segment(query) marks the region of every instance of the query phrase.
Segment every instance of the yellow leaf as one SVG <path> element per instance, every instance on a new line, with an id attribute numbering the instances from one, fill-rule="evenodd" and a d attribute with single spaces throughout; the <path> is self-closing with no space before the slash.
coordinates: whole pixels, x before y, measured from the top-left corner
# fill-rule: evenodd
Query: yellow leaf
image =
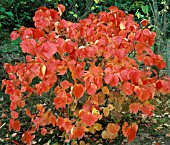
<path id="1" fill-rule="evenodd" d="M 88 132 L 95 134 L 96 130 L 95 130 L 94 126 L 90 126 L 88 130 L 90 131 Z"/>
<path id="2" fill-rule="evenodd" d="M 109 116 L 110 111 L 109 110 L 107 107 L 103 109 L 103 112 L 105 117 Z"/>
<path id="3" fill-rule="evenodd" d="M 122 21 L 120 24 L 120 29 L 123 30 L 125 29 L 125 25 Z"/>
<path id="4" fill-rule="evenodd" d="M 101 124 L 97 123 L 96 124 L 95 122 L 94 127 L 97 131 L 99 131 L 103 129 Z"/>
<path id="5" fill-rule="evenodd" d="M 101 113 L 95 108 L 92 109 L 92 114 L 99 115 Z"/>
<path id="6" fill-rule="evenodd" d="M 114 108 L 112 104 L 108 104 L 108 107 L 109 111 L 112 111 Z"/>
<path id="7" fill-rule="evenodd" d="M 46 66 L 44 64 L 41 68 L 41 71 L 44 77 L 46 70 Z"/>
<path id="8" fill-rule="evenodd" d="M 109 133 L 105 130 L 104 130 L 101 135 L 103 139 L 108 139 L 109 135 Z"/>
<path id="9" fill-rule="evenodd" d="M 103 114 L 100 114 L 99 116 L 99 120 L 101 120 L 103 118 Z"/>

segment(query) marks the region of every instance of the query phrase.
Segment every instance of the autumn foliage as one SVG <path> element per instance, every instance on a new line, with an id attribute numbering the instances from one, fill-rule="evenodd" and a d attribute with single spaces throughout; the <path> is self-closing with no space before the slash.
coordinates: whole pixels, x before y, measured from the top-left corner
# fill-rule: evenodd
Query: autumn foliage
<path id="1" fill-rule="evenodd" d="M 129 120 L 124 119 L 123 116 L 128 113 L 139 114 L 143 114 L 148 117 L 153 116 L 155 108 L 151 101 L 155 95 L 161 93 L 166 94 L 170 93 L 170 77 L 159 78 L 156 71 L 151 67 L 154 66 L 161 70 L 165 67 L 165 63 L 162 57 L 153 53 L 151 47 L 154 43 L 155 33 L 146 28 L 149 22 L 145 19 L 138 25 L 133 19 L 133 15 L 128 15 L 114 6 L 109 7 L 109 12 L 102 11 L 96 15 L 90 14 L 87 18 L 74 23 L 60 18 L 65 9 L 64 5 L 58 5 L 58 11 L 44 7 L 41 7 L 37 10 L 33 19 L 35 23 L 35 28 L 30 28 L 22 27 L 18 30 L 11 33 L 11 40 L 15 40 L 19 37 L 22 41 L 20 45 L 21 49 L 26 55 L 25 62 L 13 64 L 3 64 L 10 78 L 2 81 L 2 87 L 5 87 L 5 93 L 10 95 L 10 103 L 11 117 L 8 129 L 18 131 L 22 129 L 22 119 L 19 119 L 20 114 L 18 112 L 19 108 L 23 109 L 29 118 L 31 127 L 24 132 L 21 139 L 22 143 L 29 144 L 34 140 L 38 131 L 44 136 L 50 132 L 49 127 L 59 130 L 66 133 L 65 138 L 67 142 L 74 139 L 87 139 L 87 135 L 92 134 L 99 134 L 103 140 L 114 140 L 121 132 L 130 142 L 134 140 L 138 127 L 137 123 L 131 122 L 127 123 Z M 26 102 L 32 97 L 38 97 L 39 101 L 44 96 L 51 100 L 51 108 L 47 108 L 45 104 L 37 102 L 36 108 L 37 112 L 32 112 Z M 36 78 L 41 81 L 33 83 Z M 143 65 L 142 69 L 139 65 Z"/>

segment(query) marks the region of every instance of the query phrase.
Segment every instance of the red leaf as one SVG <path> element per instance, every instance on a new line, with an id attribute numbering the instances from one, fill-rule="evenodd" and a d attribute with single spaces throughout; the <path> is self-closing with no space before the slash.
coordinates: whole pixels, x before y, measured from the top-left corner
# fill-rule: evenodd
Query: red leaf
<path id="1" fill-rule="evenodd" d="M 60 81 L 60 86 L 64 89 L 68 89 L 71 85 L 72 87 L 72 83 L 68 82 L 70 81 L 65 80 L 61 82 Z"/>
<path id="2" fill-rule="evenodd" d="M 147 56 L 147 57 L 144 58 L 144 62 L 145 66 L 149 66 L 153 65 L 153 61 L 152 58 L 151 58 Z"/>
<path id="3" fill-rule="evenodd" d="M 33 29 L 33 38 L 35 39 L 39 39 L 39 38 L 44 36 L 44 31 L 41 29 L 40 29 L 36 28 L 38 29 Z"/>
<path id="4" fill-rule="evenodd" d="M 117 86 L 119 81 L 119 77 L 115 74 L 113 74 L 113 77 L 110 83 L 110 86 L 113 87 Z"/>
<path id="5" fill-rule="evenodd" d="M 49 59 L 57 52 L 57 49 L 55 44 L 49 41 L 48 41 L 44 43 L 42 47 L 42 51 L 45 57 Z"/>
<path id="6" fill-rule="evenodd" d="M 85 90 L 83 85 L 81 84 L 78 84 L 74 85 L 73 93 L 75 97 L 79 99 L 80 98 L 83 96 Z"/>
<path id="7" fill-rule="evenodd" d="M 83 110 L 81 110 L 79 116 L 82 121 L 85 125 L 90 126 L 94 124 L 98 119 L 98 115 L 92 114 L 91 112 L 87 112 Z"/>
<path id="8" fill-rule="evenodd" d="M 130 79 L 131 79 L 133 83 L 138 83 L 139 80 L 141 75 L 140 76 L 140 72 L 136 70 L 135 70 L 131 72 L 130 75 Z"/>
<path id="9" fill-rule="evenodd" d="M 105 76 L 104 81 L 105 79 L 106 84 L 110 84 L 110 82 L 111 82 L 113 78 L 113 74 L 107 73 Z"/>
<path id="10" fill-rule="evenodd" d="M 147 29 L 143 29 L 143 31 L 142 31 L 145 36 L 150 36 L 152 33 Z"/>
<path id="11" fill-rule="evenodd" d="M 149 117 L 153 116 L 154 110 L 155 109 L 153 105 L 149 104 L 147 104 L 145 103 L 140 109 L 144 115 L 147 115 L 145 116 Z"/>
<path id="12" fill-rule="evenodd" d="M 64 108 L 67 103 L 67 96 L 66 95 L 58 94 L 60 95 L 56 95 L 58 96 L 54 98 L 54 104 L 56 109 L 60 108 Z"/>
<path id="13" fill-rule="evenodd" d="M 140 88 L 137 86 L 136 85 L 134 90 L 138 97 L 141 102 L 147 101 L 152 95 L 149 89 L 144 88 Z"/>
<path id="14" fill-rule="evenodd" d="M 64 126 L 64 119 L 62 117 L 58 117 L 57 122 L 57 124 L 56 125 L 60 128 Z"/>
<path id="15" fill-rule="evenodd" d="M 125 122 L 122 128 L 123 135 L 128 138 L 128 141 L 129 143 L 133 141 L 136 135 L 136 133 L 138 129 L 138 125 L 135 123 L 133 123 L 128 127 L 127 128 L 128 124 L 129 123 Z"/>
<path id="16" fill-rule="evenodd" d="M 162 81 L 162 88 L 160 89 L 161 93 L 165 94 L 170 93 L 170 79 L 168 80 Z"/>
<path id="17" fill-rule="evenodd" d="M 10 106 L 10 110 L 13 111 L 17 108 L 17 102 L 11 102 Z"/>
<path id="18" fill-rule="evenodd" d="M 17 120 L 13 122 L 13 128 L 15 131 L 19 131 L 20 129 L 20 122 Z"/>
<path id="19" fill-rule="evenodd" d="M 139 43 L 137 43 L 136 45 L 135 43 L 135 48 L 137 52 L 137 54 L 141 54 L 144 50 L 145 48 L 143 44 Z M 142 56 L 144 55 L 145 56 L 143 53 Z M 138 59 L 138 61 L 139 61 L 139 60 Z"/>
<path id="20" fill-rule="evenodd" d="M 13 129 L 13 125 L 14 119 L 12 117 L 9 122 L 9 130 L 11 131 Z"/>
<path id="21" fill-rule="evenodd" d="M 28 115 L 31 119 L 32 116 L 30 111 L 26 108 L 25 113 L 26 111 L 26 115 Z"/>
<path id="22" fill-rule="evenodd" d="M 137 114 L 137 113 L 139 110 L 139 103 L 133 103 L 129 105 L 130 110 L 130 114 L 131 113 Z"/>
<path id="23" fill-rule="evenodd" d="M 12 111 L 11 114 L 12 118 L 14 119 L 18 118 L 19 113 L 15 111 Z"/>
<path id="24" fill-rule="evenodd" d="M 128 81 L 129 79 L 129 72 L 127 70 L 123 70 L 120 72 L 120 76 L 123 81 Z"/>
<path id="25" fill-rule="evenodd" d="M 67 132 L 65 133 L 69 133 L 71 130 L 73 126 L 71 121 L 67 118 L 65 118 L 64 121 L 64 126 L 63 126 L 65 131 Z"/>
<path id="26" fill-rule="evenodd" d="M 87 91 L 89 95 L 94 95 L 96 93 L 97 87 L 94 83 L 91 83 L 88 88 Z"/>
<path id="27" fill-rule="evenodd" d="M 21 140 L 23 141 L 21 142 L 28 144 L 33 140 L 35 136 L 31 136 L 33 135 L 28 131 L 26 131 L 23 135 Z"/>
<path id="28" fill-rule="evenodd" d="M 54 127 L 56 125 L 57 121 L 55 116 L 52 116 L 51 119 L 51 123 Z"/>
<path id="29" fill-rule="evenodd" d="M 65 10 L 65 6 L 61 4 L 58 4 L 57 7 L 58 8 L 62 11 L 60 12 L 64 12 Z"/>
<path id="30" fill-rule="evenodd" d="M 36 45 L 36 41 L 33 39 L 27 39 L 23 40 L 20 44 L 20 46 L 23 52 L 26 53 L 34 54 L 35 47 Z"/>
<path id="31" fill-rule="evenodd" d="M 62 14 L 65 10 L 65 6 L 61 5 L 63 4 L 58 4 L 57 6 L 60 16 L 62 15 Z"/>
<path id="32" fill-rule="evenodd" d="M 16 31 L 12 31 L 12 33 L 10 35 L 10 39 L 12 40 L 16 40 L 18 38 L 19 34 L 18 35 Z"/>
<path id="33" fill-rule="evenodd" d="M 119 10 L 116 6 L 112 6 L 108 8 L 110 11 L 114 13 L 118 11 Z"/>
<path id="34" fill-rule="evenodd" d="M 163 86 L 162 80 L 161 82 L 160 80 L 156 82 L 156 87 L 157 89 L 161 89 Z"/>
<path id="35" fill-rule="evenodd" d="M 166 63 L 162 60 L 161 59 L 158 63 L 158 65 L 157 65 L 160 70 L 166 67 Z"/>
<path id="36" fill-rule="evenodd" d="M 43 6 L 39 7 L 38 10 L 40 10 L 44 11 L 48 10 L 48 8 Z"/>
<path id="37" fill-rule="evenodd" d="M 144 27 L 145 27 L 149 24 L 149 20 L 144 19 L 139 23 Z"/>
<path id="38" fill-rule="evenodd" d="M 47 132 L 47 130 L 45 128 L 41 128 L 41 134 L 44 136 Z"/>
<path id="39" fill-rule="evenodd" d="M 83 126 L 79 126 L 77 127 L 73 127 L 72 131 L 71 132 L 71 139 L 77 139 L 75 138 L 81 139 L 83 137 L 84 133 L 85 130 Z"/>
<path id="40" fill-rule="evenodd" d="M 83 106 L 83 110 L 87 111 L 91 111 L 93 106 L 90 99 L 88 99 Z"/>
<path id="41" fill-rule="evenodd" d="M 59 18 L 58 13 L 56 10 L 51 9 L 50 12 L 52 19 L 54 20 L 58 18 Z"/>
<path id="42" fill-rule="evenodd" d="M 123 90 L 127 96 L 128 95 L 129 95 L 133 94 L 134 90 L 134 85 L 133 85 L 130 83 L 129 82 L 125 82 L 123 85 Z"/>

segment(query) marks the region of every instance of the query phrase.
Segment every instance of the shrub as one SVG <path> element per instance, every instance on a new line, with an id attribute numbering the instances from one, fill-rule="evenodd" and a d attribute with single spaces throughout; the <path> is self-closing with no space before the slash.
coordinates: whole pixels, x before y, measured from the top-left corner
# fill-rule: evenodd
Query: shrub
<path id="1" fill-rule="evenodd" d="M 11 116 L 9 127 L 10 130 L 19 131 L 22 127 L 23 121 L 20 117 L 19 111 L 24 111 L 31 121 L 27 123 L 27 130 L 24 131 L 21 139 L 22 143 L 29 144 L 35 139 L 36 132 L 40 132 L 43 136 L 57 130 L 56 136 L 61 136 L 61 140 L 68 142 L 71 140 L 80 139 L 87 141 L 90 136 L 93 142 L 97 142 L 96 137 L 101 141 L 106 140 L 111 143 L 121 132 L 127 138 L 129 142 L 133 141 L 139 126 L 134 120 L 129 118 L 130 114 L 145 115 L 147 118 L 153 116 L 155 108 L 152 102 L 154 96 L 160 93 L 166 94 L 170 93 L 170 79 L 167 77 L 159 78 L 152 66 L 162 69 L 165 67 L 165 63 L 160 55 L 153 54 L 151 47 L 154 43 L 155 33 L 147 29 L 148 21 L 146 20 L 141 21 L 140 25 L 133 21 L 133 15 L 127 15 L 121 10 L 114 6 L 109 7 L 109 12 L 102 11 L 96 15 L 91 14 L 85 19 L 81 20 L 77 23 L 70 22 L 60 18 L 65 9 L 64 5 L 58 4 L 58 11 L 44 7 L 40 7 L 36 12 L 33 18 L 36 28 L 30 28 L 22 27 L 18 30 L 11 33 L 10 38 L 14 40 L 20 37 L 22 41 L 20 45 L 23 52 L 27 54 L 24 63 L 18 63 L 14 65 L 8 64 L 3 64 L 9 76 L 9 80 L 2 80 L 2 87 L 6 85 L 5 93 L 10 95 L 11 105 L 10 103 Z M 31 98 L 37 98 L 35 110 L 31 110 L 31 102 Z M 44 96 L 48 101 L 42 102 Z M 141 69 L 139 69 L 141 65 L 145 66 Z M 90 135 L 95 134 L 95 138 Z"/>

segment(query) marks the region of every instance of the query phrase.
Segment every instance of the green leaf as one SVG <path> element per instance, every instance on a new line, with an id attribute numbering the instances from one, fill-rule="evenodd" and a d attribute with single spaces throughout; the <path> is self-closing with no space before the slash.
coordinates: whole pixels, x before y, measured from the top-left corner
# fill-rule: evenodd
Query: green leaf
<path id="1" fill-rule="evenodd" d="M 69 11 L 70 14 L 74 15 L 74 12 L 73 11 Z"/>
<path id="2" fill-rule="evenodd" d="M 142 6 L 142 9 L 143 13 L 147 14 L 149 9 L 148 5 L 144 6 Z"/>
<path id="3" fill-rule="evenodd" d="M 96 8 L 93 6 L 92 5 L 91 10 L 94 10 Z"/>
<path id="4" fill-rule="evenodd" d="M 0 12 L 3 12 L 1 13 L 5 12 L 5 8 L 4 7 L 0 7 Z"/>
<path id="5" fill-rule="evenodd" d="M 94 0 L 94 1 L 97 5 L 99 2 L 99 0 Z"/>
<path id="6" fill-rule="evenodd" d="M 138 18 L 138 19 L 143 18 L 143 15 L 137 10 L 135 14 Z"/>
<path id="7" fill-rule="evenodd" d="M 10 17 L 13 17 L 13 14 L 10 10 L 9 12 L 5 12 L 6 15 Z"/>
<path id="8" fill-rule="evenodd" d="M 77 14 L 73 14 L 73 15 L 76 19 L 78 17 Z"/>

